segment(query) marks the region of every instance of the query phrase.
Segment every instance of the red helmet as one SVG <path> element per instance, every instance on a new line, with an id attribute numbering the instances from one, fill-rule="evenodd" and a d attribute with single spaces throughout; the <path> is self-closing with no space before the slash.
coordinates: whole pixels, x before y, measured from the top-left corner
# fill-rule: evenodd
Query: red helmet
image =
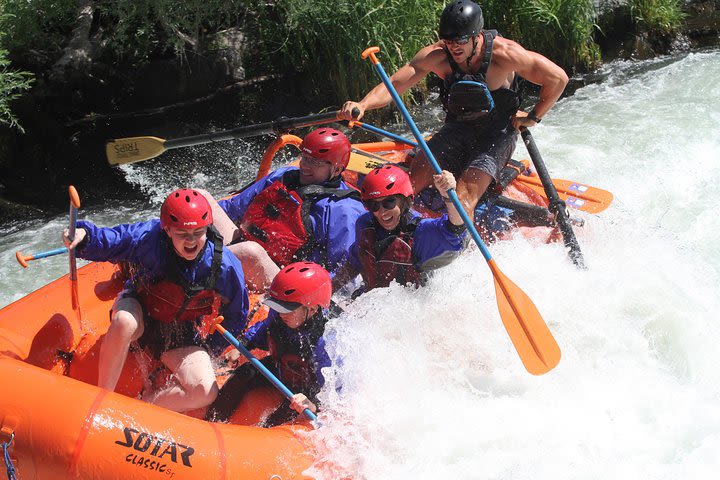
<path id="1" fill-rule="evenodd" d="M 267 299 L 263 302 L 278 313 L 288 313 L 298 308 L 302 305 L 309 306 L 319 305 L 325 308 L 329 307 L 332 294 L 332 288 L 330 275 L 322 266 L 311 262 L 296 262 L 287 266 L 277 273 L 271 284 Z"/>
<path id="2" fill-rule="evenodd" d="M 207 226 L 213 223 L 212 211 L 208 200 L 199 192 L 193 189 L 178 189 L 170 194 L 162 204 L 160 217 L 161 225 L 164 228 L 172 226 L 183 229 L 192 229 Z"/>
<path id="3" fill-rule="evenodd" d="M 346 168 L 350 159 L 351 146 L 350 142 L 342 132 L 332 128 L 319 128 L 306 135 L 300 146 L 300 151 L 317 159 L 325 161 L 342 169 Z"/>
<path id="4" fill-rule="evenodd" d="M 407 173 L 396 165 L 385 165 L 375 169 L 368 173 L 363 182 L 361 188 L 361 198 L 364 201 L 397 194 L 407 197 L 412 197 L 414 193 L 410 179 Z"/>

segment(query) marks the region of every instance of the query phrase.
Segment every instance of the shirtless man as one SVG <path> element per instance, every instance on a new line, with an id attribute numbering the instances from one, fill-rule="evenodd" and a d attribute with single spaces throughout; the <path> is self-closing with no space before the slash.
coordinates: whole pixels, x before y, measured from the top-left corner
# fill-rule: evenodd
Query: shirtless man
<path id="1" fill-rule="evenodd" d="M 457 193 L 470 217 L 481 197 L 511 157 L 517 141 L 518 131 L 521 127 L 531 127 L 538 123 L 557 101 L 569 80 L 563 69 L 540 54 L 527 50 L 514 41 L 498 36 L 496 32 L 483 30 L 484 22 L 481 7 L 470 0 L 455 0 L 446 6 L 441 16 L 439 28 L 440 41 L 421 49 L 410 62 L 402 67 L 390 77 L 399 94 L 406 91 L 432 72 L 444 80 L 441 96 L 447 115 L 443 126 L 427 144 L 442 168 L 451 171 L 457 179 Z M 393 100 L 383 83 L 375 87 L 359 102 L 347 101 L 342 110 L 344 118 L 352 119 L 352 109 L 359 108 L 361 119 L 365 111 L 380 108 Z M 433 170 L 423 153 L 419 152 L 411 166 L 410 175 L 414 190 L 417 194 L 432 183 Z M 516 112 L 520 105 L 518 86 L 519 76 L 540 86 L 539 100 L 529 113 Z"/>

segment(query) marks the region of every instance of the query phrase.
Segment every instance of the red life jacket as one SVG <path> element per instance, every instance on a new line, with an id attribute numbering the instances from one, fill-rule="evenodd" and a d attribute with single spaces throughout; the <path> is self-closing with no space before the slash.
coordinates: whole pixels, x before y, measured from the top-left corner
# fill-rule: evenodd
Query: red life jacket
<path id="1" fill-rule="evenodd" d="M 255 196 L 238 226 L 245 240 L 251 240 L 260 244 L 278 266 L 282 267 L 294 261 L 306 259 L 309 254 L 316 246 L 309 214 L 312 207 L 318 200 L 331 196 L 339 199 L 355 195 L 359 200 L 359 194 L 356 190 L 334 188 L 318 185 L 299 185 L 299 170 L 290 170 L 283 175 L 280 180 L 276 181 Z"/>
<path id="2" fill-rule="evenodd" d="M 137 284 L 137 292 L 141 303 L 150 317 L 163 323 L 190 321 L 195 321 L 207 316 L 217 317 L 221 301 L 221 295 L 214 289 L 221 269 L 223 245 L 222 237 L 209 227 L 208 232 L 208 239 L 213 245 L 213 257 L 209 275 L 202 284 L 190 284 L 178 273 L 169 273 L 168 277 L 151 284 Z"/>
<path id="3" fill-rule="evenodd" d="M 403 285 L 410 284 L 421 285 L 424 281 L 424 275 L 414 265 L 412 250 L 413 235 L 421 218 L 416 217 L 407 222 L 403 222 L 397 234 L 391 235 L 381 240 L 377 241 L 376 227 L 374 222 L 360 232 L 360 239 L 358 237 L 359 257 L 362 268 L 361 274 L 366 286 L 366 290 L 381 287 L 387 287 L 394 280 Z"/>
<path id="4" fill-rule="evenodd" d="M 280 325 L 281 319 L 277 317 L 268 329 L 268 345 L 270 354 L 275 363 L 279 379 L 288 386 L 291 390 L 304 393 L 310 397 L 314 395 L 319 391 L 313 361 L 314 352 L 320 337 L 322 337 L 327 320 L 321 310 L 306 321 L 304 325 L 300 327 L 301 331 L 290 333 L 288 328 Z"/>

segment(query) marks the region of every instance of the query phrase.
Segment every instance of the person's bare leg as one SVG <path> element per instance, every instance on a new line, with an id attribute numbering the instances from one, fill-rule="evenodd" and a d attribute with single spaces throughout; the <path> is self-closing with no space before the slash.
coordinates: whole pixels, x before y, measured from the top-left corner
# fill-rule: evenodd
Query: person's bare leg
<path id="1" fill-rule="evenodd" d="M 476 168 L 469 167 L 463 174 L 457 184 L 456 191 L 460 201 L 471 219 L 474 219 L 474 211 L 480 198 L 486 191 L 493 179 L 490 175 Z"/>
<path id="2" fill-rule="evenodd" d="M 153 393 L 144 398 L 147 402 L 178 412 L 183 412 L 204 407 L 210 405 L 216 398 L 219 390 L 209 354 L 202 348 L 198 346 L 179 347 L 165 352 L 161 356 L 161 361 L 173 373 L 174 381 L 168 387 Z"/>
<path id="3" fill-rule="evenodd" d="M 230 244 L 236 237 L 239 233 L 239 229 L 220 206 L 213 196 L 207 191 L 200 189 L 195 189 L 199 192 L 207 199 L 211 207 L 213 218 L 213 224 L 223 238 L 223 243 L 226 245 Z"/>
<path id="4" fill-rule="evenodd" d="M 430 164 L 427 160 L 424 152 L 419 151 L 410 166 L 409 176 L 415 193 L 418 194 L 424 189 L 432 184 L 433 176 L 434 172 Z"/>
<path id="5" fill-rule="evenodd" d="M 227 247 L 241 262 L 246 282 L 249 288 L 263 293 L 270 285 L 275 276 L 280 270 L 260 244 L 252 241 L 246 241 L 230 245 Z"/>
<path id="6" fill-rule="evenodd" d="M 98 386 L 107 390 L 114 391 L 126 360 L 131 342 L 137 339 L 142 335 L 144 328 L 142 308 L 137 300 L 133 298 L 126 297 L 117 299 L 112 309 L 110 326 L 102 342 L 100 349 L 98 371 Z"/>

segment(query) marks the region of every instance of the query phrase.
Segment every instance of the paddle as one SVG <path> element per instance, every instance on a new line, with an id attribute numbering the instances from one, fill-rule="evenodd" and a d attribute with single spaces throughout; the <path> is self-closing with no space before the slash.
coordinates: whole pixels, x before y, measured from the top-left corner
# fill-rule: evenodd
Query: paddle
<path id="1" fill-rule="evenodd" d="M 565 246 L 569 249 L 569 255 L 575 265 L 582 269 L 586 269 L 583 256 L 578 242 L 571 225 L 566 205 L 560 198 L 531 133 L 527 128 L 521 127 L 521 134 L 529 154 L 544 188 L 546 194 L 549 201 L 548 209 L 555 214 L 555 219 L 562 234 Z"/>
<path id="2" fill-rule="evenodd" d="M 28 255 L 24 255 L 19 251 L 16 252 L 16 258 L 19 264 L 24 268 L 28 268 L 28 261 L 37 260 L 44 258 L 61 254 L 68 252 L 68 249 L 65 247 L 55 249 L 46 251 Z"/>
<path id="3" fill-rule="evenodd" d="M 612 193 L 602 189 L 573 181 L 558 179 L 551 179 L 554 186 L 560 197 L 569 207 L 590 213 L 598 213 L 604 211 L 611 203 L 613 199 Z M 415 147 L 417 143 L 411 140 L 382 129 L 378 127 L 357 121 L 351 121 L 347 123 L 350 128 L 356 127 L 391 138 L 396 142 Z M 544 189 L 541 181 L 537 176 L 519 175 L 516 180 L 523 183 L 546 199 L 550 201 Z M 347 169 L 364 174 L 380 165 L 380 163 L 373 163 L 351 156 L 350 163 Z"/>
<path id="4" fill-rule="evenodd" d="M 80 201 L 78 193 L 74 186 L 70 185 L 68 190 L 70 199 L 69 208 L 69 219 L 68 238 L 71 244 L 74 241 L 76 228 L 77 214 L 78 210 L 80 207 Z M 74 247 L 68 251 L 69 255 L 69 276 L 71 283 L 71 291 L 72 305 L 73 309 L 78 310 L 78 316 L 79 314 L 78 287 L 77 280 L 77 266 L 75 249 Z"/>
<path id="5" fill-rule="evenodd" d="M 460 202 L 455 190 L 451 189 L 448 194 L 470 233 L 486 260 L 494 276 L 498 307 L 502 321 L 527 371 L 535 375 L 543 374 L 554 368 L 559 362 L 561 353 L 558 345 L 536 307 L 528 296 L 506 276 L 502 273 L 484 244 L 467 213 Z M 370 58 L 375 68 L 397 107 L 402 114 L 435 172 L 439 174 L 441 170 L 437 162 L 375 54 L 380 51 L 378 47 L 370 47 L 361 54 L 363 59 Z"/>
<path id="6" fill-rule="evenodd" d="M 250 362 L 289 400 L 293 397 L 293 393 L 271 372 L 255 357 L 251 353 L 247 348 L 238 341 L 236 337 L 229 332 L 220 324 L 224 319 L 221 315 L 214 320 L 211 328 L 220 332 L 231 345 L 232 345 Z M 306 408 L 303 412 L 310 421 L 316 421 L 317 417 L 310 409 Z"/>
<path id="7" fill-rule="evenodd" d="M 295 128 L 329 123 L 339 120 L 339 112 L 329 112 L 309 116 L 290 118 L 282 117 L 273 121 L 255 125 L 245 126 L 225 131 L 167 140 L 151 136 L 131 137 L 112 140 L 106 143 L 106 155 L 109 164 L 113 166 L 133 163 L 150 159 L 155 157 L 170 149 L 254 136 L 276 132 L 286 132 Z"/>

